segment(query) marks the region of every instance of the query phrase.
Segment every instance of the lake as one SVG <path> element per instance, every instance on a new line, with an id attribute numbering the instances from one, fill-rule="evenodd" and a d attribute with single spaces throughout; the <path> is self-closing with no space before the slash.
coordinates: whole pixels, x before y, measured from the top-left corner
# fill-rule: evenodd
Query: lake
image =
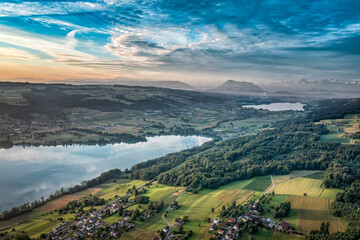
<path id="1" fill-rule="evenodd" d="M 50 146 L 30 147 L 16 146 L 10 149 L 0 149 L 0 212 L 13 206 L 40 199 L 42 195 L 46 198 L 62 187 L 69 187 L 80 183 L 84 180 L 88 180 L 97 176 L 101 173 L 110 169 L 118 168 L 123 170 L 129 168 L 138 163 L 168 154 L 201 145 L 210 140 L 210 138 L 195 136 L 158 136 L 147 138 L 147 142 L 141 142 L 133 144 L 128 144 L 124 143 L 102 146 L 95 145 L 91 146 L 83 146 L 79 145 L 67 146 Z"/>
<path id="2" fill-rule="evenodd" d="M 284 111 L 288 110 L 299 111 L 304 111 L 304 108 L 303 108 L 305 105 L 299 102 L 294 103 L 286 102 L 278 102 L 280 103 L 276 103 L 257 105 L 243 105 L 244 108 L 248 108 L 261 109 L 272 111 Z"/>

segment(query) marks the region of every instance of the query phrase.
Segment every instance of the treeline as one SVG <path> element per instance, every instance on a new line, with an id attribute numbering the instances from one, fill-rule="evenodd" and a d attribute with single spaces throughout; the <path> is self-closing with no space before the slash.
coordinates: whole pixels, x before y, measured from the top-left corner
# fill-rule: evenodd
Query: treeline
<path id="1" fill-rule="evenodd" d="M 154 178 L 161 173 L 169 170 L 176 167 L 182 163 L 187 160 L 188 157 L 198 154 L 214 146 L 215 144 L 215 140 L 204 143 L 203 145 L 195 147 L 175 153 L 165 155 L 165 156 L 144 162 L 139 163 L 135 165 L 131 168 L 131 178 L 135 179 L 150 180 Z"/>
<path id="2" fill-rule="evenodd" d="M 3 211 L 0 216 L 0 221 L 8 220 L 12 218 L 31 211 L 36 208 L 41 206 L 48 202 L 57 198 L 64 195 L 69 194 L 75 193 L 105 182 L 109 180 L 114 178 L 118 178 L 122 176 L 122 171 L 119 169 L 113 169 L 103 173 L 99 176 L 90 180 L 81 182 L 81 185 L 76 185 L 73 187 L 71 187 L 66 190 L 63 188 L 57 191 L 46 199 L 42 198 L 41 200 L 30 203 L 26 203 L 19 206 L 15 206 L 8 210 Z"/>
<path id="3" fill-rule="evenodd" d="M 13 147 L 14 146 L 12 142 L 10 140 L 6 140 L 4 141 L 0 141 L 0 148 L 9 149 Z"/>

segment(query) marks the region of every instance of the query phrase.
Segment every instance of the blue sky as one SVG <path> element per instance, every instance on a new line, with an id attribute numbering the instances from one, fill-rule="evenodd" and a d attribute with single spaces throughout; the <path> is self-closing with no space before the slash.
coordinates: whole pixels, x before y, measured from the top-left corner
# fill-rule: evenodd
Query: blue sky
<path id="1" fill-rule="evenodd" d="M 283 81 L 293 81 L 305 78 L 312 80 L 323 79 L 336 79 L 348 81 L 360 80 L 360 0 L 306 1 L 249 0 L 243 1 L 180 1 L 176 0 L 158 1 L 112 0 L 75 0 L 61 1 L 57 0 L 29 1 L 0 1 L 0 80 L 21 80 L 44 81 L 90 78 L 108 78 L 170 80 L 179 80 L 191 83 L 206 83 L 230 79 L 260 82 Z"/>

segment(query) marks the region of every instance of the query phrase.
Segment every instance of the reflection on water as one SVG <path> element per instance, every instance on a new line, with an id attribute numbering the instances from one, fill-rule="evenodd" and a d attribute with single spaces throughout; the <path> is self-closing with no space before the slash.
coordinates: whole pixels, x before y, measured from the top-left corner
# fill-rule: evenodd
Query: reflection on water
<path id="1" fill-rule="evenodd" d="M 245 105 L 242 107 L 249 108 L 262 109 L 272 111 L 284 111 L 288 110 L 299 111 L 304 111 L 304 108 L 303 108 L 305 105 L 299 102 L 295 103 L 285 102 L 279 102 L 281 103 L 276 103 L 257 105 Z"/>
<path id="2" fill-rule="evenodd" d="M 134 144 L 128 144 L 124 143 L 102 146 L 65 146 L 49 147 L 45 146 L 37 147 L 26 147 L 16 146 L 10 149 L 0 149 L 0 212 L 15 205 L 40 199 L 41 196 L 47 197 L 62 187 L 69 187 L 80 183 L 81 181 L 90 179 L 109 169 L 118 168 L 122 169 L 129 168 L 137 163 L 196 146 L 201 145 L 205 142 L 210 140 L 209 138 L 193 136 L 186 137 L 178 136 L 160 136 L 158 137 L 150 137 L 147 142 L 142 142 Z"/>

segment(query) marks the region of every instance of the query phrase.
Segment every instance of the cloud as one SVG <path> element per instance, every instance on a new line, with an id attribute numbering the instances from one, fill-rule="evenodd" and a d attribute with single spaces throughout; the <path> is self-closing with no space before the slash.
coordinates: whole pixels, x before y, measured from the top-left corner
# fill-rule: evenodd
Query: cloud
<path id="1" fill-rule="evenodd" d="M 0 58 L 16 59 L 25 60 L 29 60 L 27 61 L 34 60 L 38 60 L 39 58 L 37 56 L 30 53 L 26 51 L 15 48 L 0 47 Z"/>
<path id="2" fill-rule="evenodd" d="M 10 2 L 0 3 L 0 17 L 10 17 L 23 16 L 46 15 L 65 15 L 71 13 L 77 13 L 88 12 L 101 11 L 106 9 L 106 5 L 95 3 L 80 1 L 73 2 L 69 1 L 63 1 L 59 2 L 53 1 L 38 1 L 36 2 L 32 2 L 12 3 Z"/>
<path id="3" fill-rule="evenodd" d="M 19 46 L 23 48 L 27 47 L 44 53 L 49 56 L 48 61 L 66 66 L 72 66 L 102 70 L 104 74 L 108 72 L 122 74 L 126 73 L 137 74 L 153 72 L 157 73 L 190 74 L 197 73 L 205 77 L 216 73 L 242 77 L 248 76 L 262 78 L 273 75 L 284 79 L 306 75 L 306 77 L 336 74 L 338 78 L 354 78 L 360 72 L 354 63 L 360 61 L 358 41 L 360 37 L 360 2 L 355 0 L 346 1 L 336 0 L 329 2 L 324 0 L 314 1 L 309 0 L 286 2 L 274 0 L 220 0 L 208 1 L 204 0 L 192 1 L 165 0 L 161 1 L 121 0 L 73 0 L 69 1 L 14 1 L 0 3 L 0 22 L 4 27 L 0 28 L 0 41 Z"/>

